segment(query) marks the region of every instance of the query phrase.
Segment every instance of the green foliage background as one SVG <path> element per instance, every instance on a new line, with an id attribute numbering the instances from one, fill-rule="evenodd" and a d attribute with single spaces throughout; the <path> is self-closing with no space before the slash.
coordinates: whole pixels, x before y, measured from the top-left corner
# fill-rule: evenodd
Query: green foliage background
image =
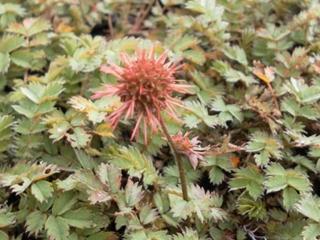
<path id="1" fill-rule="evenodd" d="M 320 238 L 320 126 L 318 121 L 320 117 L 320 5 L 317 0 L 131 0 L 2 0 L 0 4 L 0 173 L 0 239 L 100 240 L 105 239 L 151 240 L 235 239 L 314 240 Z M 104 119 L 120 102 L 115 96 L 95 101 L 90 100 L 93 91 L 103 83 L 112 83 L 116 79 L 99 71 L 100 65 L 107 62 L 119 63 L 119 53 L 125 51 L 130 53 L 139 48 L 149 48 L 156 45 L 156 53 L 168 48 L 171 59 L 183 59 L 185 66 L 179 77 L 194 85 L 195 95 L 182 97 L 187 108 L 179 111 L 184 122 L 178 123 L 167 117 L 166 122 L 172 134 L 182 131 L 190 131 L 202 141 L 203 145 L 211 145 L 211 151 L 195 171 L 185 158 L 190 199 L 187 203 L 182 199 L 177 168 L 166 143 L 160 134 L 150 137 L 151 143 L 145 147 L 142 139 L 134 142 L 128 141 L 132 122 L 123 122 L 114 133 Z M 272 66 L 274 78 L 267 74 Z"/>

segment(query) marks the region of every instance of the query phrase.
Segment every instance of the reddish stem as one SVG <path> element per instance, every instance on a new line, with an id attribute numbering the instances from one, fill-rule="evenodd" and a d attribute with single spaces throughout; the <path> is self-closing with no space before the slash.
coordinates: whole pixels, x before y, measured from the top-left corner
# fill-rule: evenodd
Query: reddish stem
<path id="1" fill-rule="evenodd" d="M 181 184 L 183 198 L 186 202 L 187 201 L 189 200 L 188 196 L 187 183 L 185 172 L 183 165 L 182 160 L 176 149 L 173 141 L 171 135 L 170 135 L 166 126 L 160 113 L 159 115 L 159 119 L 158 119 L 164 134 L 168 141 L 172 153 L 174 157 L 178 167 L 180 180 Z"/>

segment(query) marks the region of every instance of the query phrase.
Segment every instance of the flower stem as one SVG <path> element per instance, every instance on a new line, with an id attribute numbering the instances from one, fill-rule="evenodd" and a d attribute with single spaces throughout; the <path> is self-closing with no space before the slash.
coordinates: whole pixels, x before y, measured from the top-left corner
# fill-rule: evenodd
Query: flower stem
<path id="1" fill-rule="evenodd" d="M 163 132 L 169 143 L 169 145 L 178 167 L 180 180 L 181 184 L 183 198 L 186 202 L 187 201 L 189 200 L 188 195 L 187 186 L 187 182 L 185 172 L 183 165 L 182 160 L 176 149 L 173 141 L 164 122 L 162 117 L 160 113 L 159 115 L 159 119 L 158 119 L 161 126 Z"/>

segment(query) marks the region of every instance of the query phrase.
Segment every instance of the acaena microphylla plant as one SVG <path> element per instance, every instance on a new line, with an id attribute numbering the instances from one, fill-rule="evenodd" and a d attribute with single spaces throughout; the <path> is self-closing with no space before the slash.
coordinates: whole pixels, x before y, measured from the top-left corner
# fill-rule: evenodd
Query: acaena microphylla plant
<path id="1" fill-rule="evenodd" d="M 182 65 L 177 62 L 169 61 L 166 51 L 158 57 L 155 55 L 154 46 L 149 51 L 142 49 L 138 49 L 133 56 L 123 53 L 119 54 L 123 66 L 119 66 L 115 64 L 102 65 L 100 69 L 103 72 L 115 76 L 118 80 L 116 84 L 105 84 L 100 91 L 95 92 L 92 98 L 97 99 L 106 96 L 119 96 L 121 101 L 121 106 L 107 117 L 106 121 L 110 123 L 115 129 L 121 119 L 135 119 L 135 124 L 131 136 L 131 140 L 139 135 L 139 128 L 142 126 L 145 144 L 147 144 L 147 132 L 150 127 L 153 134 L 161 129 L 168 141 L 178 165 L 184 199 L 188 200 L 187 193 L 187 189 L 185 176 L 181 160 L 161 115 L 164 112 L 174 119 L 178 119 L 175 108 L 184 106 L 182 102 L 173 96 L 174 92 L 183 94 L 190 93 L 191 86 L 185 84 L 181 84 L 175 77 L 176 72 L 181 69 Z"/>

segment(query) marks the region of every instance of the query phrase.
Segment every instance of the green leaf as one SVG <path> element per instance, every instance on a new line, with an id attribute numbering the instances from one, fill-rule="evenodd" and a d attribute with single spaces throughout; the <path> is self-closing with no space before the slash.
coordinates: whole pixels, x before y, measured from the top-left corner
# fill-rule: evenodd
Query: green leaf
<path id="1" fill-rule="evenodd" d="M 265 185 L 267 189 L 268 192 L 272 192 L 279 191 L 285 189 L 288 185 L 286 177 L 286 172 L 284 168 L 279 164 L 274 164 L 270 166 L 269 166 L 267 170 L 268 179 L 265 181 Z"/>
<path id="2" fill-rule="evenodd" d="M 303 240 L 317 240 L 320 235 L 320 224 L 318 223 L 319 224 L 313 223 L 309 223 L 311 224 L 306 225 L 303 230 L 302 234 L 303 238 Z"/>
<path id="3" fill-rule="evenodd" d="M 94 162 L 93 158 L 92 158 L 87 154 L 83 151 L 81 150 L 75 150 L 75 153 L 78 160 L 83 168 L 88 169 L 92 169 L 96 167 L 96 163 Z"/>
<path id="4" fill-rule="evenodd" d="M 124 216 L 123 216 L 119 215 L 121 216 L 116 216 L 115 221 L 117 231 L 118 230 L 122 227 L 128 225 L 128 218 Z"/>
<path id="5" fill-rule="evenodd" d="M 97 174 L 101 182 L 109 185 L 111 192 L 115 193 L 118 192 L 121 186 L 121 170 L 113 165 L 109 164 L 104 164 L 102 163 L 99 167 L 97 171 Z"/>
<path id="6" fill-rule="evenodd" d="M 35 210 L 26 217 L 26 231 L 30 233 L 36 235 L 43 230 L 45 224 L 47 219 L 47 215 L 37 210 Z"/>
<path id="7" fill-rule="evenodd" d="M 198 235 L 197 231 L 196 231 L 192 229 L 187 228 L 181 233 L 177 233 L 179 234 L 174 235 L 172 239 L 175 240 L 199 240 L 201 239 Z"/>
<path id="8" fill-rule="evenodd" d="M 139 186 L 138 183 L 134 183 L 130 180 L 128 180 L 128 182 L 126 186 L 125 192 L 126 202 L 128 206 L 132 207 L 134 206 L 142 199 L 143 195 L 142 186 Z"/>
<path id="9" fill-rule="evenodd" d="M 2 208 L 4 209 L 0 209 L 0 228 L 4 228 L 11 225 L 15 223 L 15 215 L 13 213 L 8 211 L 8 209 Z"/>
<path id="10" fill-rule="evenodd" d="M 208 0 L 205 0 L 201 1 L 188 1 L 186 4 L 186 8 L 199 13 L 204 13 L 206 12 L 208 8 L 212 7 L 212 4 L 214 7 L 214 2 L 212 2 Z"/>
<path id="11" fill-rule="evenodd" d="M 192 79 L 199 88 L 199 92 L 197 94 L 202 103 L 208 104 L 212 99 L 219 97 L 223 94 L 223 86 L 221 85 L 215 85 L 207 75 L 199 71 L 193 70 L 195 71 L 190 72 Z"/>
<path id="12" fill-rule="evenodd" d="M 45 19 L 41 18 L 36 18 L 38 19 L 35 19 L 30 27 L 29 26 L 28 32 L 28 36 L 32 36 L 42 32 L 50 30 L 51 28 L 50 22 Z"/>
<path id="13" fill-rule="evenodd" d="M 42 114 L 47 113 L 53 110 L 54 105 L 55 104 L 50 102 L 41 104 L 42 105 L 36 105 L 29 100 L 27 99 L 20 101 L 19 105 L 13 105 L 12 108 L 17 112 L 27 117 L 28 118 L 32 118 L 36 116 L 38 116 Z"/>
<path id="14" fill-rule="evenodd" d="M 177 51 L 182 51 L 187 50 L 187 49 L 197 45 L 199 41 L 197 38 L 192 35 L 184 35 L 184 36 L 180 38 L 174 46 L 174 50 Z"/>
<path id="15" fill-rule="evenodd" d="M 72 107 L 80 112 L 84 113 L 87 115 L 88 119 L 94 123 L 99 123 L 103 121 L 108 111 L 112 111 L 112 109 L 117 102 L 118 104 L 118 98 L 116 97 L 105 97 L 97 101 L 93 102 L 80 96 L 75 96 L 71 98 L 68 102 Z"/>
<path id="16" fill-rule="evenodd" d="M 309 180 L 306 175 L 301 172 L 297 170 L 291 169 L 284 169 L 280 164 L 276 163 L 274 163 L 267 168 L 267 179 L 264 183 L 267 189 L 267 192 L 274 192 L 282 190 L 289 186 L 299 191 L 300 192 L 307 192 L 311 191 L 311 184 Z"/>
<path id="17" fill-rule="evenodd" d="M 7 72 L 10 65 L 10 57 L 8 53 L 4 53 L 0 52 L 0 73 L 5 73 Z"/>
<path id="18" fill-rule="evenodd" d="M 315 107 L 311 105 L 302 105 L 293 98 L 285 98 L 285 99 L 281 101 L 281 107 L 283 111 L 287 112 L 296 117 L 300 116 L 311 120 L 315 120 L 319 118 L 320 118 L 320 111 Z"/>
<path id="19" fill-rule="evenodd" d="M 241 168 L 236 170 L 234 176 L 229 182 L 230 188 L 231 190 L 244 189 L 248 192 L 251 197 L 256 200 L 258 197 L 262 195 L 264 189 L 263 187 L 263 183 L 264 179 L 262 174 L 261 174 L 257 168 L 252 167 L 248 167 L 246 168 Z"/>
<path id="20" fill-rule="evenodd" d="M 184 57 L 192 62 L 197 64 L 199 65 L 203 65 L 205 63 L 206 59 L 204 54 L 205 53 L 199 50 L 186 50 L 188 51 L 184 51 L 183 54 Z"/>
<path id="21" fill-rule="evenodd" d="M 306 85 L 302 79 L 296 80 L 298 79 L 292 78 L 291 78 L 289 84 L 288 82 L 285 86 L 289 93 L 293 94 L 298 102 L 307 104 L 309 103 L 313 103 L 320 99 L 320 86 L 310 86 Z"/>
<path id="22" fill-rule="evenodd" d="M 254 155 L 255 161 L 258 166 L 265 166 L 269 163 L 270 155 L 267 151 L 262 151 L 261 153 L 257 154 Z"/>
<path id="23" fill-rule="evenodd" d="M 237 119 L 240 123 L 243 119 L 243 116 L 241 112 L 241 109 L 236 105 L 231 104 L 229 105 L 225 104 L 225 102 L 221 99 L 223 98 L 219 98 L 215 99 L 211 106 L 212 106 L 211 110 L 215 111 L 220 112 L 219 117 L 220 124 L 226 127 L 227 125 L 226 126 L 227 121 L 233 120 L 233 118 Z"/>
<path id="24" fill-rule="evenodd" d="M 309 218 L 318 223 L 320 223 L 320 198 L 313 196 L 310 195 L 305 197 L 300 200 L 296 207 L 299 212 L 305 216 Z"/>
<path id="25" fill-rule="evenodd" d="M 31 192 L 37 200 L 41 202 L 45 201 L 52 196 L 53 191 L 54 191 L 51 183 L 47 181 L 42 180 L 35 183 L 31 186 Z"/>
<path id="26" fill-rule="evenodd" d="M 222 183 L 224 179 L 225 176 L 223 172 L 220 168 L 216 167 L 212 167 L 209 172 L 209 178 L 211 183 L 213 184 L 217 184 L 217 185 Z"/>
<path id="27" fill-rule="evenodd" d="M 70 226 L 82 229 L 85 228 L 90 228 L 94 226 L 93 217 L 94 217 L 92 213 L 89 209 L 83 208 L 78 208 L 80 209 L 72 210 L 71 210 L 63 214 L 62 217 L 66 222 Z"/>
<path id="28" fill-rule="evenodd" d="M 27 164 L 23 162 L 19 162 L 11 169 L 10 169 L 5 173 L 0 174 L 0 184 L 3 186 L 10 187 L 11 190 L 17 194 L 20 194 L 28 188 L 32 183 L 37 181 L 40 179 L 44 179 L 54 174 L 59 172 L 58 167 L 52 164 L 48 165 L 44 163 L 34 164 Z"/>
<path id="29" fill-rule="evenodd" d="M 267 133 L 259 131 L 255 131 L 252 135 L 250 140 L 245 149 L 249 152 L 257 152 L 260 154 L 255 154 L 255 159 L 258 166 L 263 165 L 261 166 L 266 166 L 269 162 L 271 156 L 277 159 L 281 159 L 282 158 L 282 154 L 281 150 L 282 146 L 279 140 L 276 138 L 267 134 Z"/>
<path id="30" fill-rule="evenodd" d="M 238 46 L 231 46 L 233 47 L 228 47 L 223 50 L 224 54 L 231 59 L 235 60 L 240 63 L 246 66 L 247 64 L 248 66 L 248 60 L 247 62 L 246 54 L 244 50 Z"/>
<path id="31" fill-rule="evenodd" d="M 82 169 L 77 171 L 72 175 L 70 175 L 67 179 L 58 182 L 58 187 L 61 189 L 67 190 L 68 191 L 77 188 L 82 191 L 86 191 L 89 196 L 88 195 L 88 199 L 92 205 L 93 204 L 94 204 L 102 202 L 106 202 L 111 199 L 110 195 L 106 190 L 107 187 L 116 187 L 116 183 L 109 184 L 104 184 L 103 181 L 99 181 L 99 180 L 96 175 L 94 175 L 92 171 L 87 169 Z M 115 184 L 115 186 L 111 185 Z"/>
<path id="32" fill-rule="evenodd" d="M 9 240 L 9 235 L 8 237 L 7 233 L 3 232 L 5 231 L 0 230 L 0 239 L 3 240 Z"/>
<path id="33" fill-rule="evenodd" d="M 45 126 L 41 123 L 35 123 L 32 119 L 28 119 L 24 118 L 26 119 L 19 120 L 16 126 L 15 125 L 15 130 L 16 132 L 24 135 L 41 133 L 42 132 L 46 130 L 46 126 Z"/>
<path id="34" fill-rule="evenodd" d="M 12 35 L 4 35 L 0 40 L 0 52 L 5 53 L 9 53 L 19 48 L 23 45 L 24 41 L 24 38 L 20 36 Z"/>
<path id="35" fill-rule="evenodd" d="M 153 222 L 157 219 L 158 215 L 156 209 L 152 209 L 150 206 L 146 205 L 142 207 L 139 214 L 139 218 L 142 224 L 147 225 L 145 224 L 149 224 Z"/>
<path id="36" fill-rule="evenodd" d="M 232 68 L 228 63 L 220 60 L 215 60 L 212 66 L 213 70 L 217 71 L 219 74 L 225 78 L 227 82 L 234 83 L 241 81 L 247 86 L 251 85 L 251 84 L 256 82 L 256 81 L 252 76 L 248 76 L 241 72 Z"/>
<path id="37" fill-rule="evenodd" d="M 29 37 L 29 38 L 37 34 L 50 30 L 51 27 L 50 22 L 42 18 L 26 18 L 23 23 L 13 23 L 7 28 L 7 32 L 19 34 L 26 36 L 24 37 Z"/>
<path id="38" fill-rule="evenodd" d="M 203 16 L 207 21 L 213 22 L 217 22 L 215 27 L 221 29 L 219 28 L 223 28 L 223 24 L 226 22 L 222 22 L 221 18 L 222 18 L 224 12 L 224 8 L 216 3 L 216 1 L 206 0 L 197 1 L 195 0 L 188 0 L 186 4 L 186 8 L 195 12 L 198 13 L 203 14 L 199 17 L 200 23 Z M 205 24 L 202 25 L 206 26 Z"/>
<path id="39" fill-rule="evenodd" d="M 74 51 L 72 51 L 72 55 L 69 59 L 69 64 L 72 70 L 76 72 L 91 72 L 97 69 L 102 64 L 103 58 L 106 56 L 103 54 L 105 51 L 103 39 L 101 36 L 99 36 L 93 37 L 89 35 L 86 35 L 79 38 L 79 42 L 83 43 L 85 43 L 78 47 L 79 48 L 74 48 Z M 71 47 L 69 46 L 69 48 L 73 48 Z"/>
<path id="40" fill-rule="evenodd" d="M 169 204 L 169 200 L 167 195 L 165 194 L 156 193 L 153 197 L 154 202 L 159 212 L 160 213 L 162 214 L 168 211 L 170 207 Z"/>
<path id="41" fill-rule="evenodd" d="M 60 93 L 64 90 L 63 86 L 61 82 L 52 82 L 45 86 L 41 84 L 37 83 L 31 84 L 25 87 L 20 88 L 21 92 L 28 98 L 32 101 L 37 104 L 40 104 L 44 102 L 56 100 L 56 99 Z"/>
<path id="42" fill-rule="evenodd" d="M 218 119 L 214 116 L 210 116 L 207 109 L 206 108 L 201 102 L 197 101 L 189 101 L 184 104 L 187 106 L 187 110 L 184 115 L 184 120 L 186 123 L 188 127 L 193 128 L 197 127 L 199 123 L 203 122 L 204 123 L 209 127 L 213 127 L 218 124 Z"/>
<path id="43" fill-rule="evenodd" d="M 13 126 L 14 121 L 13 117 L 9 115 L 5 115 L 0 117 L 0 152 L 7 151 L 10 143 L 10 139 L 11 139 L 13 133 L 11 129 L 12 124 Z"/>
<path id="44" fill-rule="evenodd" d="M 238 209 L 238 211 L 243 215 L 248 215 L 250 219 L 261 219 L 259 220 L 265 219 L 267 215 L 266 206 L 265 202 L 260 199 L 253 199 L 249 196 L 245 195 L 241 195 L 239 199 L 238 200 L 238 205 L 237 203 Z"/>
<path id="45" fill-rule="evenodd" d="M 114 149 L 110 156 L 111 158 L 111 162 L 116 166 L 123 169 L 127 169 L 128 170 L 130 175 L 136 176 L 140 177 L 143 173 L 144 178 L 144 182 L 147 184 L 151 184 L 155 181 L 157 180 L 158 176 L 155 168 L 154 167 L 150 158 L 141 153 L 138 149 L 131 146 L 132 147 L 125 148 L 127 147 L 119 147 L 118 149 Z"/>
<path id="46" fill-rule="evenodd" d="M 0 15 L 2 15 L 10 13 L 15 15 L 22 16 L 25 14 L 25 10 L 20 4 L 8 3 L 3 3 L 5 4 L 0 3 Z"/>
<path id="47" fill-rule="evenodd" d="M 290 159 L 292 162 L 296 163 L 302 167 L 304 167 L 304 168 L 313 172 L 316 172 L 316 165 L 313 160 L 309 159 L 308 158 L 301 155 L 297 155 L 295 156 L 291 156 Z"/>
<path id="48" fill-rule="evenodd" d="M 297 191 L 293 188 L 292 187 L 288 187 L 283 190 L 283 206 L 288 210 L 293 208 L 293 207 L 298 201 L 300 197 L 300 196 Z"/>
<path id="49" fill-rule="evenodd" d="M 57 240 L 68 240 L 69 232 L 69 226 L 65 220 L 61 217 L 56 217 L 52 215 L 47 219 L 45 226 L 45 227 L 47 231 L 47 235 L 48 235 L 50 239 Z"/>
<path id="50" fill-rule="evenodd" d="M 67 192 L 61 193 L 57 199 L 55 199 L 52 209 L 52 213 L 57 216 L 57 215 L 61 215 L 66 212 L 70 210 L 76 203 L 77 201 L 77 197 L 73 192 L 69 191 Z"/>
<path id="51" fill-rule="evenodd" d="M 288 185 L 294 188 L 300 192 L 308 192 L 312 190 L 311 184 L 309 180 L 307 175 L 306 175 L 301 172 L 297 172 L 299 171 L 289 169 L 288 171 L 287 169 L 287 179 Z"/>
<path id="52" fill-rule="evenodd" d="M 28 50 L 20 50 L 13 52 L 11 55 L 11 59 L 13 63 L 21 67 L 26 68 L 32 68 L 32 62 L 34 57 L 33 52 L 32 52 Z"/>
<path id="53" fill-rule="evenodd" d="M 181 196 L 181 190 L 171 188 L 169 191 L 169 197 L 171 209 L 173 216 L 179 219 L 183 220 L 195 214 L 201 223 L 206 222 L 211 220 L 216 221 L 220 221 L 226 219 L 226 212 L 221 208 L 222 202 L 222 198 L 216 194 L 206 191 L 201 187 L 196 185 L 192 185 L 189 189 L 189 201 L 183 200 Z"/>
<path id="54" fill-rule="evenodd" d="M 67 133 L 66 136 L 67 139 L 70 143 L 72 147 L 77 148 L 82 148 L 87 146 L 90 142 L 92 138 L 92 135 L 88 134 L 84 129 L 80 127 L 75 127 L 77 128 L 73 128 L 73 133 L 71 134 Z"/>

